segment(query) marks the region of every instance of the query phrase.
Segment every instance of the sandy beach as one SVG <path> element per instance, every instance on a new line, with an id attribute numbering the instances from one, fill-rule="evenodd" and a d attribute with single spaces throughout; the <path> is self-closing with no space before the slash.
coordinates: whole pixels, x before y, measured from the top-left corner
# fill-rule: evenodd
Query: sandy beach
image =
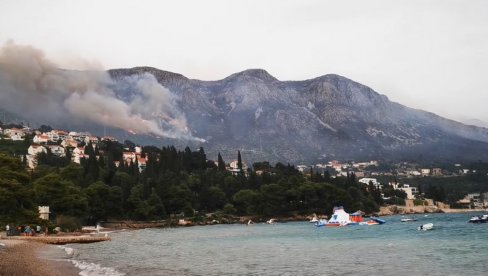
<path id="1" fill-rule="evenodd" d="M 0 239 L 0 276 L 15 275 L 24 276 L 28 275 L 49 276 L 70 276 L 79 275 L 80 270 L 74 267 L 70 262 L 63 260 L 54 260 L 42 258 L 43 252 L 47 252 L 49 249 L 49 245 L 28 241 Z"/>

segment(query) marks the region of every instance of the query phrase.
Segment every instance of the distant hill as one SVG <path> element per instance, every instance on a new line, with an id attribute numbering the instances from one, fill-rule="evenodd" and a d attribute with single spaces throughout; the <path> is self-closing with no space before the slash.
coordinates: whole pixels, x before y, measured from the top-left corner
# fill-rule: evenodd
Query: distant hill
<path id="1" fill-rule="evenodd" d="M 425 111 L 413 109 L 391 101 L 385 96 L 378 93 L 366 86 L 341 76 L 332 74 L 301 81 L 280 81 L 262 69 L 252 69 L 237 73 L 219 81 L 205 81 L 190 79 L 182 75 L 147 67 L 108 70 L 111 77 L 115 79 L 135 74 L 150 73 L 163 85 L 179 96 L 180 109 L 184 111 L 193 135 L 207 139 L 207 143 L 202 144 L 211 158 L 219 151 L 226 156 L 236 156 L 236 151 L 240 149 L 246 160 L 263 160 L 299 163 L 335 159 L 367 159 L 456 161 L 488 159 L 488 129 L 463 124 Z M 130 95 L 119 95 L 123 98 Z"/>

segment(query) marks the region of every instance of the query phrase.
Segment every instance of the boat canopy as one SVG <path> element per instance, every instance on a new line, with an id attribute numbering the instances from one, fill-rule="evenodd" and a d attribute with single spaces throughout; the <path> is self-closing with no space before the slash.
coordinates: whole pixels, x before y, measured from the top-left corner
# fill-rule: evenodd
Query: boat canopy
<path id="1" fill-rule="evenodd" d="M 350 219 L 350 215 L 344 211 L 343 207 L 341 206 L 339 207 L 335 207 L 334 210 L 333 214 L 328 222 L 330 224 L 335 224 L 346 225 L 351 222 Z"/>

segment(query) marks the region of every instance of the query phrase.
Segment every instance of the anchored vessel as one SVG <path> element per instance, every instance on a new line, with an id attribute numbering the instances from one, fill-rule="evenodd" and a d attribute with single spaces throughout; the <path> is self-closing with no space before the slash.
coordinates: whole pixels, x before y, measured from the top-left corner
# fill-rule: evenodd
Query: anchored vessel
<path id="1" fill-rule="evenodd" d="M 359 211 L 352 214 L 347 213 L 342 206 L 334 207 L 333 211 L 333 215 L 331 217 L 329 221 L 320 221 L 315 224 L 316 226 L 337 227 L 342 226 L 365 225 L 376 225 L 383 224 L 387 221 L 377 218 L 373 217 L 368 221 L 364 221 L 363 216 L 363 212 Z"/>
<path id="2" fill-rule="evenodd" d="M 486 215 L 479 216 L 475 216 L 471 217 L 472 218 L 468 221 L 471 223 L 487 223 L 488 221 L 488 215 L 484 214 Z"/>

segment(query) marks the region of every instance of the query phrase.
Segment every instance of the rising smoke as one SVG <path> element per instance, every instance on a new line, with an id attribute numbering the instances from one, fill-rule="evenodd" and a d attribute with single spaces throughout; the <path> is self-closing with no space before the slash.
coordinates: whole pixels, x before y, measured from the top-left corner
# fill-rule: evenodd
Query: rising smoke
<path id="1" fill-rule="evenodd" d="M 177 108 L 177 97 L 167 89 L 158 83 L 154 76 L 148 73 L 126 77 L 116 81 L 112 80 L 107 72 L 101 71 L 77 71 L 60 69 L 52 62 L 47 59 L 41 51 L 32 47 L 18 45 L 8 41 L 0 50 L 0 108 L 27 118 L 33 118 L 50 123 L 63 122 L 70 122 L 75 125 L 89 122 L 122 129 L 141 134 L 152 134 L 162 137 L 202 141 L 192 136 L 183 113 Z M 125 91 L 128 96 L 122 99 L 118 92 Z"/>

